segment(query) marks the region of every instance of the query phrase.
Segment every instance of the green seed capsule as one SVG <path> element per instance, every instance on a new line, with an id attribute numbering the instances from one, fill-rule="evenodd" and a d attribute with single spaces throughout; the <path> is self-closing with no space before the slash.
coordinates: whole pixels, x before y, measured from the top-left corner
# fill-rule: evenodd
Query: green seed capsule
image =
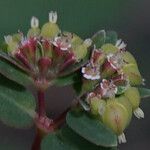
<path id="1" fill-rule="evenodd" d="M 91 113 L 96 116 L 100 116 L 98 115 L 102 116 L 105 110 L 106 105 L 106 101 L 97 97 L 94 97 L 90 99 L 90 103 Z"/>
<path id="2" fill-rule="evenodd" d="M 140 103 L 140 95 L 138 89 L 134 87 L 129 87 L 125 92 L 124 94 L 129 100 L 132 105 L 133 109 L 135 109 L 139 107 Z"/>
<path id="3" fill-rule="evenodd" d="M 123 57 L 124 61 L 130 64 L 130 63 L 133 64 L 137 64 L 137 63 L 134 57 L 130 52 L 126 51 L 123 53 Z"/>
<path id="4" fill-rule="evenodd" d="M 107 103 L 105 111 L 102 117 L 103 121 L 103 123 L 114 131 L 117 135 L 121 135 L 126 127 L 129 121 L 129 115 L 128 111 L 125 106 L 115 100 L 108 100 Z"/>
<path id="5" fill-rule="evenodd" d="M 124 65 L 124 66 L 122 70 L 123 70 L 123 74 L 124 72 L 129 78 L 130 84 L 133 85 L 140 85 L 142 82 L 142 78 L 140 73 L 136 64 L 128 64 Z"/>
<path id="6" fill-rule="evenodd" d="M 57 24 L 49 22 L 45 24 L 44 24 L 41 30 L 41 36 L 45 38 L 54 38 L 59 32 L 60 34 L 60 30 Z"/>
<path id="7" fill-rule="evenodd" d="M 126 124 L 129 124 L 132 118 L 132 106 L 128 98 L 124 96 L 120 96 L 117 98 L 115 98 L 117 101 L 118 102 L 124 106 L 127 110 L 129 115 L 128 119 L 128 123 Z"/>
<path id="8" fill-rule="evenodd" d="M 90 39 L 86 39 L 83 43 L 77 46 L 73 49 L 73 51 L 76 57 L 77 61 L 79 61 L 85 57 L 87 53 L 88 49 L 88 48 L 91 44 L 91 40 Z"/>
<path id="9" fill-rule="evenodd" d="M 45 23 L 42 28 L 41 31 L 41 36 L 45 38 L 54 38 L 59 32 L 60 34 L 60 30 L 57 24 L 56 25 L 57 19 L 57 13 L 52 11 L 49 13 L 49 22 Z"/>
<path id="10" fill-rule="evenodd" d="M 118 50 L 119 49 L 115 46 L 111 44 L 104 44 L 101 48 L 104 53 L 107 54 L 112 53 L 116 53 Z"/>
<path id="11" fill-rule="evenodd" d="M 140 119 L 140 118 L 144 118 L 144 113 L 139 107 L 141 99 L 140 96 L 138 89 L 134 87 L 131 87 L 126 90 L 124 95 L 128 98 L 132 106 L 133 110 L 135 116 Z"/>

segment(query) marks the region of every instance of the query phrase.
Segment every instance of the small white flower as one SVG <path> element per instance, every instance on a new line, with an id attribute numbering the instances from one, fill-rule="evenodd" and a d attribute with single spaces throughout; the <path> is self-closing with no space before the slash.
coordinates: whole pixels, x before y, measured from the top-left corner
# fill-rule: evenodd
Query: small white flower
<path id="1" fill-rule="evenodd" d="M 141 108 L 138 107 L 138 108 L 134 110 L 134 115 L 139 119 L 144 118 L 144 113 Z"/>
<path id="2" fill-rule="evenodd" d="M 116 53 L 107 55 L 107 59 L 111 66 L 116 70 L 122 69 L 121 68 L 124 64 L 123 55 L 122 57 L 122 52 L 118 52 Z"/>
<path id="3" fill-rule="evenodd" d="M 38 18 L 37 18 L 33 16 L 31 19 L 31 28 L 38 28 L 39 26 L 39 22 Z"/>
<path id="4" fill-rule="evenodd" d="M 58 15 L 57 17 L 57 12 L 55 11 L 56 12 L 52 11 L 49 13 L 49 22 L 54 23 L 58 22 L 57 21 Z"/>
<path id="5" fill-rule="evenodd" d="M 122 133 L 122 134 L 118 136 L 118 140 L 119 144 L 124 143 L 128 142 L 127 141 L 124 133 Z"/>
<path id="6" fill-rule="evenodd" d="M 86 79 L 95 80 L 100 79 L 100 71 L 99 67 L 95 66 L 92 66 L 90 63 L 88 64 L 84 67 L 82 67 L 81 73 L 82 71 L 83 75 Z"/>
<path id="7" fill-rule="evenodd" d="M 59 48 L 63 51 L 66 51 L 71 48 L 72 44 L 71 46 L 71 41 L 70 37 L 64 36 L 59 36 L 55 37 L 53 41 L 52 40 L 53 45 Z"/>
<path id="8" fill-rule="evenodd" d="M 124 48 L 128 45 L 126 44 L 120 39 L 118 40 L 117 41 L 115 45 L 119 50 L 126 49 Z"/>
<path id="9" fill-rule="evenodd" d="M 102 97 L 107 98 L 115 97 L 115 95 L 117 92 L 117 86 L 112 83 L 114 82 L 111 82 L 105 79 L 104 78 L 100 84 Z"/>

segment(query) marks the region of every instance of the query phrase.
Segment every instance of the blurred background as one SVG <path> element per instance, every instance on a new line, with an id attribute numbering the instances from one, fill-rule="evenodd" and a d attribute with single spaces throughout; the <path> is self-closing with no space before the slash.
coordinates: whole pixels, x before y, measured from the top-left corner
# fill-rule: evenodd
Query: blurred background
<path id="1" fill-rule="evenodd" d="M 3 36 L 15 32 L 19 29 L 25 33 L 30 25 L 30 19 L 33 15 L 39 18 L 41 25 L 48 20 L 48 12 L 52 10 L 56 10 L 59 16 L 58 23 L 62 30 L 66 30 L 74 32 L 78 34 L 83 38 L 91 37 L 95 32 L 101 29 L 114 30 L 118 32 L 120 38 L 121 38 L 128 44 L 127 48 L 136 58 L 138 62 L 141 72 L 146 80 L 146 87 L 150 87 L 150 8 L 150 0 L 81 0 L 13 0 L 0 0 L 0 40 L 3 40 Z M 141 106 L 145 113 L 145 119 L 141 120 L 134 119 L 126 131 L 127 143 L 119 146 L 119 150 L 149 150 L 150 144 L 150 100 L 144 99 Z M 33 140 L 34 136 L 34 129 L 24 130 L 20 130 L 7 127 L 0 122 L 0 150 L 30 150 L 31 144 Z M 70 103 L 74 97 L 74 93 L 71 87 L 59 88 L 53 87 L 48 90 L 46 99 L 47 101 L 47 107 L 49 114 L 55 117 L 65 109 Z M 18 143 L 16 147 L 14 143 Z"/>

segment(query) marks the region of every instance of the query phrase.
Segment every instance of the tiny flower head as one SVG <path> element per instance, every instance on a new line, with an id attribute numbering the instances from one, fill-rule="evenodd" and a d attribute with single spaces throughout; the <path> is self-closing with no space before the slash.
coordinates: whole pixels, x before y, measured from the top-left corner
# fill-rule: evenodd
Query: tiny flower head
<path id="1" fill-rule="evenodd" d="M 119 50 L 125 50 L 126 46 L 126 44 L 120 39 L 118 40 L 117 41 L 115 45 Z"/>
<path id="2" fill-rule="evenodd" d="M 92 66 L 92 64 L 90 63 L 88 64 L 84 67 L 82 67 L 82 71 L 81 69 L 83 75 L 86 79 L 95 80 L 100 79 L 100 68 L 96 66 Z"/>

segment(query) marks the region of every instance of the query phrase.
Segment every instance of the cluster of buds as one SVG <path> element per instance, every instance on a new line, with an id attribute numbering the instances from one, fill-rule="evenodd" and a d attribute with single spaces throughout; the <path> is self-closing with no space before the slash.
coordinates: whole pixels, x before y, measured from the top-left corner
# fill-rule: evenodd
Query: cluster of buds
<path id="1" fill-rule="evenodd" d="M 95 116 L 99 118 L 103 123 L 111 129 L 118 135 L 118 139 L 119 143 L 125 143 L 126 139 L 124 133 L 125 128 L 129 125 L 133 113 L 138 118 L 144 118 L 144 112 L 139 108 L 140 102 L 140 95 L 138 89 L 134 86 L 142 84 L 143 81 L 140 72 L 139 72 L 136 60 L 130 52 L 126 51 L 126 44 L 122 40 L 118 40 L 115 45 L 108 43 L 99 48 L 94 47 L 91 56 L 89 63 L 83 67 L 81 71 L 83 75 L 83 88 L 87 88 L 85 87 L 92 84 L 93 82 L 92 87 L 94 84 L 94 88 L 90 89 L 86 94 L 85 101 L 89 107 L 89 111 Z"/>
<path id="2" fill-rule="evenodd" d="M 5 42 L 7 45 L 7 52 L 9 56 L 13 58 L 23 69 L 25 71 L 31 76 L 34 82 L 37 87 L 43 90 L 46 89 L 53 79 L 54 79 L 60 76 L 67 68 L 76 63 L 79 63 L 86 56 L 88 49 L 88 48 L 91 44 L 91 40 L 87 39 L 84 41 L 78 36 L 76 34 L 68 32 L 63 32 L 61 31 L 56 23 L 57 21 L 57 13 L 55 12 L 50 12 L 49 15 L 49 22 L 45 23 L 40 30 L 39 25 L 39 21 L 36 17 L 32 17 L 31 20 L 31 27 L 28 32 L 26 37 L 22 34 L 24 33 L 18 32 L 17 34 L 5 36 Z"/>

